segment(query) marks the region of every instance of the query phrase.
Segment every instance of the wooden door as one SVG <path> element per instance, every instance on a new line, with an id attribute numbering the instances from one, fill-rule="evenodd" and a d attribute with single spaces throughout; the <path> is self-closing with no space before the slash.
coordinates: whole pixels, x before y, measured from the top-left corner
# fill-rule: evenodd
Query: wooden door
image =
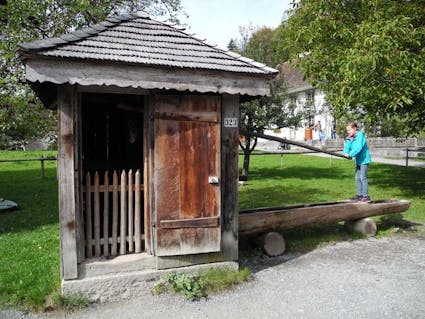
<path id="1" fill-rule="evenodd" d="M 156 234 L 156 256 L 163 256 L 194 254 L 220 251 L 221 228 L 220 223 L 220 96 L 186 95 L 188 96 L 162 96 L 155 98 L 155 106 L 154 111 L 155 117 L 154 174 L 154 203 Z"/>

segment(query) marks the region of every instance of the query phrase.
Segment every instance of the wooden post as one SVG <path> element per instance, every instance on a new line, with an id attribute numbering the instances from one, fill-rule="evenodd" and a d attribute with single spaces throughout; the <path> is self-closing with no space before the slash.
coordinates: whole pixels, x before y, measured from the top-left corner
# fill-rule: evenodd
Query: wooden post
<path id="1" fill-rule="evenodd" d="M 89 172 L 87 172 L 86 177 L 86 200 L 85 221 L 85 231 L 86 237 L 85 235 L 86 243 L 86 255 L 88 258 L 92 257 L 92 227 L 91 210 L 92 212 L 91 205 L 91 176 Z"/>
<path id="2" fill-rule="evenodd" d="M 238 223 L 239 219 L 238 212 L 238 161 L 239 133 L 238 126 L 224 125 L 224 121 L 231 123 L 235 119 L 239 122 L 239 95 L 222 94 L 222 116 L 221 121 L 222 125 L 221 132 L 221 171 L 222 213 L 222 231 L 221 250 L 224 260 L 238 260 Z"/>
<path id="3" fill-rule="evenodd" d="M 40 177 L 43 178 L 44 178 L 45 174 L 44 163 L 44 158 L 42 155 L 40 159 L 41 164 L 41 168 Z"/>
<path id="4" fill-rule="evenodd" d="M 409 153 L 409 148 L 406 148 L 406 158 L 405 159 L 406 167 L 408 167 L 408 163 Z"/>
<path id="5" fill-rule="evenodd" d="M 76 86 L 66 85 L 58 85 L 58 122 L 59 126 L 58 139 L 58 176 L 59 210 L 61 245 L 61 274 L 63 279 L 76 279 L 78 275 L 77 248 L 76 228 L 77 227 L 75 194 L 74 157 L 74 132 L 75 134 L 74 112 L 78 103 Z"/>
<path id="6" fill-rule="evenodd" d="M 347 221 L 346 220 L 345 225 L 349 231 L 354 231 L 359 232 L 366 236 L 367 237 L 372 237 L 376 235 L 377 230 L 377 226 L 375 221 L 371 218 L 363 218 L 353 221 Z"/>

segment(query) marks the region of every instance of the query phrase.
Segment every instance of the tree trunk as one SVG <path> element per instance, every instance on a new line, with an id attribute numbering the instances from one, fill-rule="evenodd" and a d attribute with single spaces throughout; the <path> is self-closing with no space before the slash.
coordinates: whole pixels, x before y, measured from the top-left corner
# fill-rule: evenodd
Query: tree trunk
<path id="1" fill-rule="evenodd" d="M 406 211 L 410 206 L 410 201 L 406 200 L 384 200 L 370 203 L 352 202 L 345 201 L 341 202 L 307 204 L 294 206 L 259 208 L 250 210 L 240 211 L 239 218 L 239 233 L 243 235 L 257 233 L 263 233 L 272 231 L 292 229 L 297 227 L 317 225 L 318 224 L 332 224 L 340 221 L 353 220 L 357 220 L 372 216 L 385 215 Z M 367 228 L 371 228 L 370 224 Z"/>
<path id="2" fill-rule="evenodd" d="M 242 180 L 247 181 L 248 179 L 249 172 L 250 156 L 251 151 L 250 150 L 251 138 L 247 137 L 246 136 L 245 142 L 245 146 L 242 148 L 243 150 L 244 155 L 243 166 L 240 180 Z"/>

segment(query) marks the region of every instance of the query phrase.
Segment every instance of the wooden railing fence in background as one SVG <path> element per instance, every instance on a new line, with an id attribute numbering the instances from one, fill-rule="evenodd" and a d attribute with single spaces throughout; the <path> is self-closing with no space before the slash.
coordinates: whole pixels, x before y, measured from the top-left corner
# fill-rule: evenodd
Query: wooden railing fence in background
<path id="1" fill-rule="evenodd" d="M 0 160 L 0 162 L 16 162 L 35 161 L 40 161 L 41 168 L 40 169 L 40 177 L 43 178 L 44 178 L 45 174 L 44 162 L 47 161 L 56 161 L 57 159 L 57 158 L 52 156 L 46 157 L 41 156 L 40 158 L 19 159 L 12 159 Z"/>
<path id="2" fill-rule="evenodd" d="M 114 171 L 112 175 L 112 186 L 109 182 L 109 171 L 105 172 L 103 178 L 103 185 L 100 185 L 99 173 L 96 171 L 93 178 L 89 171 L 86 175 L 86 184 L 83 188 L 85 205 L 84 209 L 85 219 L 85 235 L 84 233 L 86 252 L 86 257 L 115 256 L 119 253 L 121 255 L 129 253 L 138 253 L 142 252 L 142 241 L 144 241 L 143 229 L 141 225 L 143 221 L 141 208 L 142 206 L 142 196 L 143 186 L 141 183 L 141 174 L 139 169 L 134 175 L 132 169 L 127 172 L 122 170 L 119 184 L 118 172 Z"/>

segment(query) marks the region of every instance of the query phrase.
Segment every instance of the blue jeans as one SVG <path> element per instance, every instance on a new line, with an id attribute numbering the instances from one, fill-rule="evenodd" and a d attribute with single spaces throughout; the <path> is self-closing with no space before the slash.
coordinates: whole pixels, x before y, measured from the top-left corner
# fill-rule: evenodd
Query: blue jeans
<path id="1" fill-rule="evenodd" d="M 355 176 L 356 186 L 356 195 L 361 196 L 368 196 L 368 182 L 367 178 L 368 164 L 364 165 L 356 166 Z"/>

